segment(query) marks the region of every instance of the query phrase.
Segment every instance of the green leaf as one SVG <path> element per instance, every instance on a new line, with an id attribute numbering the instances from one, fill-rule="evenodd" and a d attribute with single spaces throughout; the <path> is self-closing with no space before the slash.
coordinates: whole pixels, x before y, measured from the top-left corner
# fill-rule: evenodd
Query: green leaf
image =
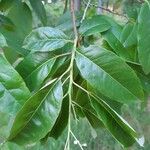
<path id="1" fill-rule="evenodd" d="M 30 90 L 32 91 L 38 88 L 39 88 L 39 87 L 47 77 L 50 73 L 52 69 L 52 66 L 53 68 L 55 61 L 56 63 L 56 59 L 55 57 L 53 58 L 48 60 L 39 66 L 33 71 L 25 78 L 25 81 Z"/>
<path id="2" fill-rule="evenodd" d="M 0 10 L 4 11 L 11 7 L 12 5 L 15 1 L 16 0 L 1 0 L 0 3 Z"/>
<path id="3" fill-rule="evenodd" d="M 13 23 L 9 18 L 5 16 L 0 14 L 0 30 L 1 28 L 9 31 L 13 31 L 15 29 L 15 25 Z"/>
<path id="4" fill-rule="evenodd" d="M 92 127 L 95 128 L 95 129 L 104 127 L 104 126 L 103 122 L 99 119 L 95 113 L 93 113 L 87 109 L 83 109 L 83 111 L 87 119 Z"/>
<path id="5" fill-rule="evenodd" d="M 25 58 L 17 67 L 17 71 L 21 74 L 24 79 L 26 83 L 28 88 L 32 91 L 37 90 L 42 84 L 47 77 L 51 78 L 54 74 L 65 61 L 66 60 L 65 54 L 53 56 L 54 57 L 49 57 L 51 56 L 50 54 L 42 53 L 33 53 L 35 54 L 30 54 L 26 57 Z"/>
<path id="6" fill-rule="evenodd" d="M 1 117 L 0 126 L 0 137 L 4 140 L 8 135 L 13 122 L 14 118 L 21 107 L 26 101 L 29 98 L 30 94 L 30 93 L 25 84 L 20 76 L 8 62 L 2 54 L 0 54 L 0 119 Z"/>
<path id="7" fill-rule="evenodd" d="M 128 52 L 123 45 L 115 35 L 114 35 L 112 30 L 109 30 L 107 31 L 102 34 L 104 38 L 109 44 L 116 53 L 118 55 L 125 59 L 130 60 L 132 60 L 129 53 Z"/>
<path id="8" fill-rule="evenodd" d="M 150 76 L 146 76 L 146 75 L 138 72 L 137 74 L 141 81 L 144 91 L 146 91 L 148 94 L 149 96 L 150 92 Z"/>
<path id="9" fill-rule="evenodd" d="M 87 85 L 88 87 L 88 91 L 90 91 L 98 96 L 99 98 L 104 100 L 107 104 L 111 106 L 111 108 L 115 110 L 118 114 L 121 114 L 121 109 L 123 105 L 123 104 L 117 101 L 115 101 L 105 96 L 96 90 L 94 89 L 89 85 Z"/>
<path id="10" fill-rule="evenodd" d="M 35 12 L 43 24 L 44 25 L 48 24 L 47 23 L 47 18 L 45 9 L 41 0 L 29 0 L 32 7 Z"/>
<path id="11" fill-rule="evenodd" d="M 12 6 L 7 15 L 8 19 L 6 20 L 7 22 L 2 26 L 0 26 L 0 31 L 4 36 L 6 39 L 8 44 L 13 50 L 18 52 L 18 53 L 22 55 L 26 55 L 28 52 L 25 50 L 20 47 L 22 47 L 22 43 L 25 37 L 31 32 L 32 28 L 32 17 L 31 12 L 29 8 L 26 3 L 22 3 L 21 1 L 18 1 Z M 13 27 L 12 25 L 14 25 L 14 27 Z M 12 27 L 14 28 L 12 29 L 11 29 Z M 11 21 L 9 21 L 10 19 Z M 11 30 L 10 32 L 10 28 Z M 12 24 L 11 23 L 12 21 Z"/>
<path id="12" fill-rule="evenodd" d="M 141 86 L 140 81 L 134 71 L 120 58 L 113 53 L 104 49 L 100 48 L 96 46 L 91 46 L 87 48 L 83 48 L 78 51 L 76 55 L 76 62 L 78 69 L 79 69 L 82 76 L 93 88 L 97 90 L 105 96 L 106 96 L 113 100 L 124 103 L 130 103 L 135 101 L 139 99 L 143 100 L 143 91 Z"/>
<path id="13" fill-rule="evenodd" d="M 71 30 L 71 32 L 73 28 L 72 17 L 71 13 L 72 12 L 68 11 L 60 17 L 58 21 L 58 23 L 56 27 L 56 28 L 61 30 L 65 32 L 67 31 L 67 32 Z M 75 12 L 76 18 L 76 26 L 78 27 L 80 25 L 80 21 L 82 17 L 81 13 L 79 12 Z"/>
<path id="14" fill-rule="evenodd" d="M 104 126 L 101 120 L 97 117 L 95 113 L 96 113 L 94 109 L 93 109 L 91 105 L 88 109 L 83 106 L 81 106 L 81 105 L 76 103 L 75 107 L 75 111 L 78 116 L 79 114 L 79 109 L 81 114 L 81 111 L 83 113 L 82 116 L 79 117 L 86 117 L 86 118 L 89 122 L 92 127 L 96 129 L 99 128 L 104 127 Z M 86 100 L 90 101 L 89 100 L 88 95 Z"/>
<path id="15" fill-rule="evenodd" d="M 57 81 L 52 84 L 47 85 L 42 88 L 36 93 L 31 97 L 28 100 L 19 112 L 16 117 L 13 126 L 11 130 L 11 133 L 9 137 L 9 140 L 19 144 L 26 144 L 33 143 L 45 137 L 48 132 L 50 132 L 53 127 L 60 112 L 62 103 L 63 95 L 63 93 L 61 81 Z"/>
<path id="16" fill-rule="evenodd" d="M 62 133 L 66 127 L 68 123 L 69 109 L 69 101 L 67 96 L 65 99 L 63 99 L 61 110 L 59 115 L 57 119 L 55 124 L 49 134 L 49 136 L 54 138 L 56 139 L 60 138 L 59 137 Z"/>
<path id="17" fill-rule="evenodd" d="M 130 55 L 127 51 L 123 45 L 120 41 L 119 39 L 120 39 L 122 31 L 122 26 L 118 24 L 117 23 L 117 22 L 110 17 L 102 15 L 101 16 L 101 17 L 108 21 L 111 26 L 111 28 L 110 29 L 106 31 L 101 33 L 104 38 L 117 55 L 122 56 L 120 57 L 124 58 L 128 60 L 131 60 L 131 56 Z"/>
<path id="18" fill-rule="evenodd" d="M 102 100 L 100 99 L 96 99 L 92 97 L 91 96 L 91 101 L 95 110 L 97 113 L 98 118 L 104 123 L 104 125 L 107 129 L 120 143 L 126 147 L 128 147 L 132 145 L 137 141 L 138 143 L 137 134 L 133 128 L 118 114 L 106 103 Z"/>
<path id="19" fill-rule="evenodd" d="M 21 59 L 19 54 L 16 50 L 15 52 L 13 48 L 12 50 L 10 47 L 4 47 L 3 50 L 4 54 L 6 58 L 9 62 L 9 63 L 13 65 L 14 68 L 17 64 L 18 64 Z"/>
<path id="20" fill-rule="evenodd" d="M 95 16 L 90 19 L 84 20 L 82 24 L 81 25 L 80 29 L 79 30 L 80 34 L 84 35 L 82 36 L 87 36 L 97 33 L 103 32 L 108 30 L 108 28 L 109 30 L 111 26 L 110 23 L 103 17 L 105 16 L 102 16 L 98 15 L 100 16 Z"/>
<path id="21" fill-rule="evenodd" d="M 86 117 L 89 122 L 93 128 L 96 128 L 103 127 L 103 123 L 97 118 L 95 110 L 92 108 L 90 100 L 88 95 L 80 89 L 79 88 L 76 95 L 75 103 L 78 105 L 75 105 L 75 110 L 77 115 L 81 117 Z M 82 81 L 84 82 L 80 85 L 85 88 L 86 88 L 87 85 L 85 81 Z"/>
<path id="22" fill-rule="evenodd" d="M 145 74 L 142 69 L 141 65 L 131 64 L 132 63 L 128 64 L 135 70 L 137 75 L 141 81 L 142 86 L 144 91 L 148 93 L 149 96 L 150 93 L 150 74 L 146 75 Z"/>
<path id="23" fill-rule="evenodd" d="M 123 43 L 124 43 L 129 36 L 133 29 L 134 24 L 129 22 L 129 23 L 126 24 L 123 29 L 120 37 L 120 42 Z"/>
<path id="24" fill-rule="evenodd" d="M 26 150 L 24 148 L 14 143 L 10 142 L 7 142 L 0 147 L 1 149 L 2 150 Z"/>
<path id="25" fill-rule="evenodd" d="M 45 53 L 41 52 L 35 52 L 37 53 L 32 53 L 31 55 L 31 53 L 26 56 L 16 67 L 16 69 L 23 78 L 24 79 L 39 66 L 45 62 L 53 56 L 53 55 L 46 52 Z"/>
<path id="26" fill-rule="evenodd" d="M 0 32 L 0 48 L 2 48 L 7 46 L 7 43 L 5 38 Z"/>
<path id="27" fill-rule="evenodd" d="M 84 92 L 80 89 L 78 89 L 76 95 L 76 97 L 74 101 L 76 102 L 74 103 L 76 103 L 81 107 L 75 107 L 75 110 L 78 117 L 85 117 L 86 114 L 85 115 L 84 110 L 85 108 L 87 113 L 87 111 L 86 110 L 88 110 L 91 109 L 92 114 L 93 113 L 96 111 L 93 112 L 93 109 L 91 107 L 91 105 L 87 94 L 86 93 L 82 93 Z M 81 85 L 83 87 L 86 89 L 87 88 L 87 84 L 86 81 L 83 81 Z"/>
<path id="28" fill-rule="evenodd" d="M 30 52 L 43 51 L 41 52 L 53 51 L 60 48 L 64 47 L 67 43 L 72 42 L 61 30 L 49 27 L 43 27 L 36 29 L 31 32 L 27 37 L 24 42 L 24 46 L 22 46 L 26 49 L 28 49 L 32 51 Z"/>
<path id="29" fill-rule="evenodd" d="M 137 33 L 138 27 L 138 23 L 135 23 L 133 28 L 129 36 L 126 40 L 123 45 L 126 47 L 130 47 L 134 45 L 137 45 Z"/>
<path id="30" fill-rule="evenodd" d="M 141 5 L 141 2 L 139 1 L 134 1 L 126 0 L 128 1 L 124 1 L 124 5 L 123 8 L 128 17 L 133 19 L 136 20 L 138 16 Z"/>
<path id="31" fill-rule="evenodd" d="M 17 36 L 19 37 L 19 40 L 21 44 L 25 37 L 27 35 L 31 32 L 32 28 L 32 15 L 30 9 L 26 3 L 22 3 L 18 1 L 19 2 L 16 2 L 10 10 L 7 16 L 14 24 L 16 28 L 15 30 L 17 31 L 12 35 L 14 35 L 13 37 L 13 42 L 14 40 L 14 36 L 16 37 Z M 17 35 L 15 35 L 16 33 Z"/>
<path id="32" fill-rule="evenodd" d="M 139 14 L 138 21 L 138 52 L 139 60 L 142 66 L 144 71 L 146 74 L 150 73 L 150 54 L 149 56 L 150 52 L 150 36 L 148 36 L 150 33 L 150 27 L 149 29 L 150 25 L 150 4 L 147 2 L 145 2 L 142 6 Z"/>
<path id="33" fill-rule="evenodd" d="M 79 88 L 76 94 L 75 102 L 82 107 L 83 107 L 88 109 L 90 106 L 90 102 L 87 94 L 86 93 L 82 93 L 84 92 L 80 89 Z M 86 81 L 83 81 L 81 84 L 81 86 L 85 88 L 86 89 L 87 88 L 87 84 Z"/>
<path id="34" fill-rule="evenodd" d="M 110 29 L 113 35 L 118 39 L 119 39 L 122 32 L 122 26 L 118 24 L 116 20 L 115 20 L 111 17 L 103 15 L 100 16 L 107 20 L 110 24 L 111 25 L 111 29 Z"/>

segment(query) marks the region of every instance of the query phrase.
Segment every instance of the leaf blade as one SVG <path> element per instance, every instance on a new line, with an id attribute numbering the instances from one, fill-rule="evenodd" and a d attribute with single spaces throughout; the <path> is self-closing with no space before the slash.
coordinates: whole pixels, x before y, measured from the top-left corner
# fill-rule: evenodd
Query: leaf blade
<path id="1" fill-rule="evenodd" d="M 150 37 L 146 35 L 150 33 L 150 28 L 149 30 L 150 22 L 148 21 L 150 18 L 150 9 L 149 2 L 146 2 L 142 5 L 138 19 L 138 54 L 139 60 L 143 68 L 143 70 L 146 74 L 150 73 L 150 54 L 149 56 L 150 52 L 150 42 L 149 44 Z"/>
<path id="2" fill-rule="evenodd" d="M 19 73 L 21 74 L 25 81 L 27 85 L 27 87 L 31 90 L 29 91 L 34 91 L 40 88 L 43 83 L 48 77 L 51 78 L 52 78 L 56 71 L 62 66 L 66 59 L 66 53 L 58 55 L 54 55 L 45 53 L 33 53 L 35 54 L 30 54 L 22 60 L 16 68 Z"/>
<path id="3" fill-rule="evenodd" d="M 3 18 L 3 23 L 1 27 L 0 25 L 0 32 L 3 34 L 7 41 L 8 45 L 9 46 L 15 51 L 20 54 L 24 56 L 28 53 L 28 51 L 21 48 L 22 44 L 23 41 L 26 36 L 31 32 L 32 28 L 32 17 L 31 12 L 27 4 L 23 2 L 19 1 L 18 1 L 14 3 L 10 9 L 6 17 L 4 15 Z M 2 16 L 1 14 L 0 17 Z"/>
<path id="4" fill-rule="evenodd" d="M 81 25 L 80 29 L 79 30 L 80 34 L 84 35 L 82 36 L 87 36 L 97 33 L 103 32 L 108 30 L 111 26 L 109 22 L 102 16 L 95 16 L 90 19 L 86 20 L 85 19 Z"/>
<path id="5" fill-rule="evenodd" d="M 122 144 L 126 147 L 128 147 L 132 145 L 137 141 L 137 134 L 133 128 L 118 114 L 106 103 L 102 100 L 98 99 L 96 99 L 92 97 L 91 100 L 92 104 L 96 111 L 99 118 L 104 124 L 104 125 L 106 128 L 114 137 L 116 139 Z"/>
<path id="6" fill-rule="evenodd" d="M 141 85 L 139 80 L 133 70 L 121 59 L 117 56 L 111 52 L 97 47 L 90 47 L 86 49 L 81 49 L 80 52 L 78 50 L 76 57 L 76 62 L 78 69 L 79 69 L 82 76 L 90 85 L 101 93 L 110 98 L 111 99 L 121 102 L 125 103 L 129 103 L 137 100 L 138 99 L 143 99 L 143 93 Z M 134 84 L 130 83 L 134 82 Z M 136 87 L 134 86 L 132 85 L 136 85 Z M 118 91 L 120 92 L 115 92 Z M 132 77 L 132 81 L 131 80 Z"/>
<path id="7" fill-rule="evenodd" d="M 41 0 L 35 1 L 37 0 L 29 0 L 32 7 L 35 12 L 43 24 L 44 25 L 48 24 L 47 23 L 47 19 L 46 12 Z"/>
<path id="8" fill-rule="evenodd" d="M 29 90 L 28 89 L 20 76 L 8 62 L 4 56 L 2 55 L 4 54 L 0 54 L 0 117 L 2 118 L 0 122 L 1 129 L 4 129 L 0 131 L 1 137 L 2 135 L 4 139 L 7 138 L 11 128 L 14 118 L 21 107 L 26 101 L 29 98 L 30 94 Z"/>
<path id="9" fill-rule="evenodd" d="M 42 27 L 38 28 L 32 31 L 26 38 L 24 42 L 24 46 L 23 47 L 27 49 L 31 50 L 31 52 L 41 51 L 42 52 L 54 51 L 55 50 L 63 47 L 68 43 L 72 41 L 61 31 L 61 30 L 49 27 Z"/>
<path id="10" fill-rule="evenodd" d="M 55 81 L 51 88 L 51 84 L 45 87 L 44 87 L 38 92 L 31 97 L 25 104 L 18 114 L 13 125 L 10 136 L 9 135 L 9 140 L 14 142 L 24 144 L 28 143 L 32 143 L 44 137 L 52 128 L 59 114 L 60 108 L 61 110 L 61 105 L 63 97 L 63 93 L 61 81 Z"/>

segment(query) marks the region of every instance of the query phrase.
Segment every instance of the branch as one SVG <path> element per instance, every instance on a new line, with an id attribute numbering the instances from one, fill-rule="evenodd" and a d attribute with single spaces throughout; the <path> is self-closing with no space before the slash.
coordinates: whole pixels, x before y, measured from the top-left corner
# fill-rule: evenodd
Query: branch
<path id="1" fill-rule="evenodd" d="M 76 20 L 75 13 L 75 9 L 74 0 L 71 0 L 71 4 L 70 7 L 72 8 L 70 8 L 72 16 L 73 27 L 75 36 L 75 38 L 78 38 L 78 34 L 76 26 Z"/>
<path id="2" fill-rule="evenodd" d="M 91 0 L 89 0 L 84 11 L 82 18 L 80 22 L 81 23 L 82 23 L 86 16 L 87 11 L 90 5 Z"/>
<path id="3" fill-rule="evenodd" d="M 70 3 L 70 7 L 72 18 L 73 25 L 74 35 L 75 36 L 74 40 L 74 44 L 71 54 L 71 59 L 69 67 L 69 79 L 70 77 L 68 89 L 69 105 L 69 109 L 68 124 L 68 133 L 66 142 L 65 146 L 65 150 L 68 149 L 66 150 L 70 150 L 70 140 L 71 124 L 71 113 L 72 103 L 72 99 L 73 83 L 73 71 L 74 73 L 73 69 L 74 70 L 73 66 L 74 64 L 75 54 L 78 41 L 78 34 L 76 26 L 75 8 L 74 0 L 71 0 Z"/>
<path id="4" fill-rule="evenodd" d="M 117 12 L 115 12 L 107 8 L 102 7 L 98 6 L 95 5 L 96 8 L 101 8 L 103 10 L 118 16 L 120 16 L 128 19 L 127 16 L 124 15 Z"/>
<path id="5" fill-rule="evenodd" d="M 126 16 L 123 14 L 121 14 L 117 12 L 115 12 L 107 8 L 93 4 L 90 3 L 90 5 L 91 7 L 100 8 L 105 11 L 115 15 L 123 17 L 127 19 L 128 19 L 127 16 Z M 83 2 L 86 6 L 87 4 L 85 0 L 83 0 Z"/>

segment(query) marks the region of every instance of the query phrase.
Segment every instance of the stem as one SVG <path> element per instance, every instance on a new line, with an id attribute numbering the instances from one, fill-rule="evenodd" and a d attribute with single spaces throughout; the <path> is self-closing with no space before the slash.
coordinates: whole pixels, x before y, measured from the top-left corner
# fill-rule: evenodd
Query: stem
<path id="1" fill-rule="evenodd" d="M 76 137 L 72 131 L 70 131 L 75 140 L 77 141 L 79 146 L 81 150 L 84 150 L 80 142 Z"/>
<path id="2" fill-rule="evenodd" d="M 71 116 L 72 100 L 72 92 L 73 88 L 72 90 L 73 84 L 73 68 L 75 56 L 76 49 L 78 41 L 78 34 L 76 26 L 75 10 L 74 0 L 71 0 L 71 5 L 69 6 L 71 6 L 70 10 L 71 8 L 72 20 L 73 24 L 74 36 L 75 34 L 74 44 L 71 55 L 71 60 L 69 68 L 70 69 L 69 73 L 70 72 L 69 76 L 70 76 L 68 91 L 69 101 L 69 110 L 68 125 L 68 134 L 66 143 L 65 148 L 65 149 L 70 150 L 70 141 L 71 125 Z"/>
<path id="3" fill-rule="evenodd" d="M 84 13 L 80 22 L 81 23 L 82 23 L 86 16 L 86 14 L 91 2 L 91 0 L 89 0 L 84 11 Z"/>
<path id="4" fill-rule="evenodd" d="M 75 9 L 74 0 L 71 0 L 71 4 L 70 8 L 71 6 L 70 10 L 71 8 L 72 19 L 74 32 L 75 36 L 75 40 L 78 39 L 78 34 L 76 26 L 76 20 L 75 13 Z M 74 40 L 74 42 L 75 42 L 75 41 Z M 75 47 L 76 47 L 76 46 L 75 45 Z"/>
<path id="5" fill-rule="evenodd" d="M 75 56 L 76 46 L 78 41 L 78 37 L 76 37 L 74 41 L 74 46 L 73 47 L 71 59 L 70 66 L 70 78 L 68 91 L 69 99 L 69 111 L 68 126 L 68 145 L 67 150 L 70 150 L 70 138 L 71 124 L 71 113 L 72 99 L 72 92 L 73 88 L 72 90 L 73 84 L 73 67 Z"/>
<path id="6" fill-rule="evenodd" d="M 73 82 L 74 85 L 86 93 L 90 95 L 91 95 L 91 93 L 79 85 L 77 83 Z"/>
<path id="7" fill-rule="evenodd" d="M 90 3 L 90 5 L 91 7 L 100 8 L 104 11 L 105 11 L 112 14 L 126 18 L 128 20 L 127 16 L 126 16 L 123 14 L 121 14 L 117 12 L 115 12 L 107 8 L 105 8 L 101 6 L 95 5 L 97 4 Z M 82 3 L 86 4 L 88 3 L 84 0 L 82 1 L 84 2 Z"/>

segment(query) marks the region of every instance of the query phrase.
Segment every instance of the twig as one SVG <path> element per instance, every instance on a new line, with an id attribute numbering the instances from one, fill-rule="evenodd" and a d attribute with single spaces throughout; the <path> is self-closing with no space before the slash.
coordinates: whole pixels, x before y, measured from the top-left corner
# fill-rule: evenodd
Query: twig
<path id="1" fill-rule="evenodd" d="M 70 10 L 71 8 L 72 19 L 74 32 L 75 35 L 75 39 L 78 39 L 78 34 L 76 26 L 75 10 L 74 1 L 75 0 L 71 0 L 71 4 L 70 8 L 71 6 Z"/>
<path id="2" fill-rule="evenodd" d="M 126 16 L 123 14 L 121 14 L 117 12 L 115 12 L 107 8 L 104 8 L 104 7 L 93 4 L 90 3 L 90 6 L 97 8 L 100 8 L 105 11 L 115 15 L 123 17 L 127 19 L 128 19 L 127 16 Z M 85 1 L 85 0 L 82 1 L 84 2 L 82 3 L 87 4 Z"/>
<path id="3" fill-rule="evenodd" d="M 82 18 L 80 22 L 81 23 L 82 23 L 86 16 L 86 14 L 91 2 L 91 0 L 89 0 L 84 11 Z"/>
<path id="4" fill-rule="evenodd" d="M 103 9 L 103 10 L 118 16 L 124 17 L 124 18 L 128 19 L 127 16 L 124 15 L 117 12 L 115 12 L 107 8 L 105 8 L 100 6 L 96 6 L 94 7 L 99 8 Z"/>
<path id="5" fill-rule="evenodd" d="M 84 150 L 80 142 L 76 137 L 72 131 L 70 131 L 72 135 L 77 142 L 77 143 L 79 146 L 81 150 Z"/>
<path id="6" fill-rule="evenodd" d="M 70 150 L 70 140 L 71 124 L 71 116 L 72 100 L 72 93 L 73 87 L 72 89 L 73 85 L 73 70 L 75 55 L 77 45 L 78 41 L 78 34 L 76 26 L 75 8 L 74 1 L 75 0 L 71 0 L 70 7 L 72 17 L 73 27 L 75 37 L 74 40 L 74 44 L 71 54 L 71 59 L 69 67 L 69 74 L 70 72 L 69 76 L 70 76 L 68 91 L 69 101 L 69 109 L 68 124 L 68 131 L 67 140 L 65 145 L 65 149 Z"/>

